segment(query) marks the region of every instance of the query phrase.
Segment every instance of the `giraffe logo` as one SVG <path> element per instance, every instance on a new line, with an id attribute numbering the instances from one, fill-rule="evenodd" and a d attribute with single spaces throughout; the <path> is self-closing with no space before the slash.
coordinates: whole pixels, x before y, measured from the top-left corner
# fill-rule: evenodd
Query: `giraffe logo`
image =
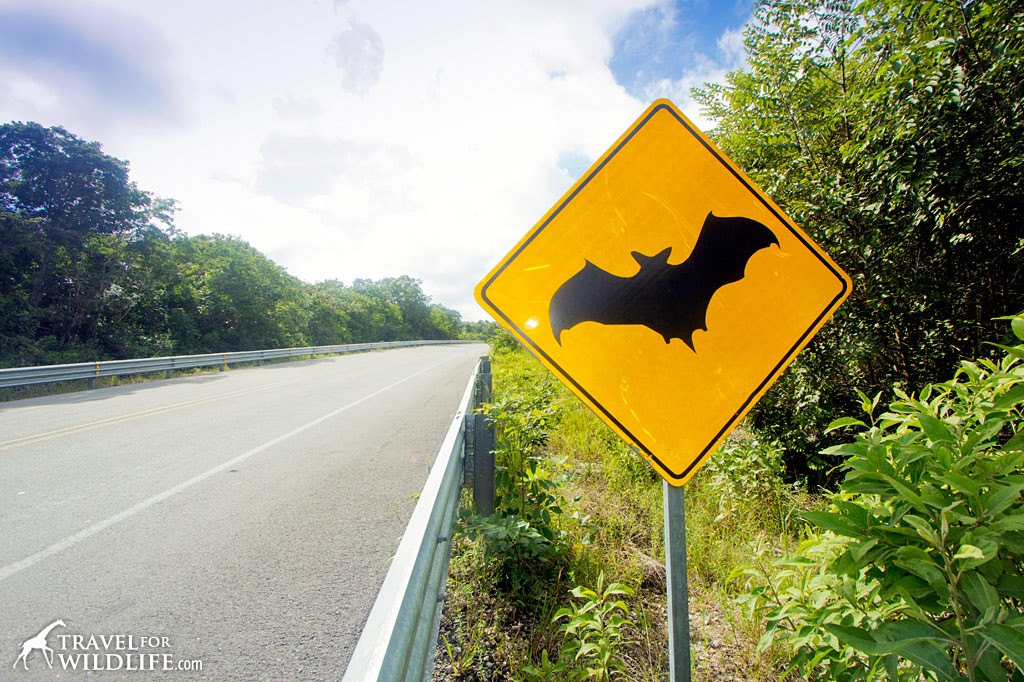
<path id="1" fill-rule="evenodd" d="M 41 651 L 49 667 L 53 667 L 53 658 L 54 654 L 53 649 L 48 646 L 47 637 L 51 630 L 59 626 L 66 627 L 64 620 L 58 619 L 44 628 L 36 635 L 30 638 L 23 643 L 21 648 L 21 652 L 15 661 L 13 668 L 17 667 L 19 661 L 23 664 L 24 670 L 28 669 L 27 659 L 31 652 L 37 649 Z"/>

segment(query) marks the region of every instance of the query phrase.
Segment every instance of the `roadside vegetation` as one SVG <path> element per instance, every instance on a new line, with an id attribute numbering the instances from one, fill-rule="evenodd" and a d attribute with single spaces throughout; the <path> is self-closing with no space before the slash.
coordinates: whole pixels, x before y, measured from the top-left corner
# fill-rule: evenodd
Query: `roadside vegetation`
<path id="1" fill-rule="evenodd" d="M 758 3 L 744 37 L 748 64 L 721 83 L 694 92 L 716 126 L 709 136 L 853 277 L 854 293 L 724 445 L 686 486 L 691 620 L 695 680 L 1024 680 L 1024 436 L 1020 436 L 1024 398 L 1024 318 L 1002 316 L 1021 312 L 1024 291 L 1024 7 L 1009 0 L 942 2 L 910 0 L 768 0 Z M 435 678 L 451 680 L 665 679 L 665 626 L 661 483 L 646 465 L 509 338 L 494 338 L 495 395 L 487 411 L 498 427 L 499 507 L 491 518 L 465 513 L 454 555 Z"/>
<path id="2" fill-rule="evenodd" d="M 652 469 L 508 335 L 500 334 L 493 340 L 494 397 L 483 410 L 497 424 L 497 513 L 487 518 L 475 516 L 465 500 L 453 555 L 434 679 L 463 680 L 663 679 L 667 661 L 662 482 Z M 781 450 L 745 434 L 736 435 L 691 481 L 686 490 L 694 669 L 708 679 L 770 679 L 775 671 L 771 651 L 758 651 L 761 618 L 736 604 L 733 575 L 763 556 L 773 557 L 796 544 L 799 511 L 811 498 L 781 479 Z"/>
<path id="3" fill-rule="evenodd" d="M 740 572 L 739 597 L 766 625 L 761 648 L 779 644 L 785 669 L 811 680 L 963 680 L 991 682 L 1024 679 L 1024 350 L 1024 316 L 1011 320 L 1016 344 L 1003 346 L 1001 358 L 962 362 L 951 381 L 928 385 L 913 395 L 899 389 L 886 401 L 860 393 L 860 416 L 836 419 L 829 428 L 854 433 L 827 453 L 843 458 L 843 481 L 828 498 L 828 509 L 800 513 L 807 522 L 798 547 L 771 562 L 764 560 Z"/>
<path id="4" fill-rule="evenodd" d="M 961 360 L 990 353 L 983 343 L 1006 335 L 1006 326 L 993 320 L 1020 311 L 1024 297 L 1024 77 L 1024 8 L 1018 0 L 941 1 L 929 0 L 771 0 L 755 3 L 754 20 L 743 33 L 748 64 L 721 83 L 694 91 L 715 125 L 709 135 L 782 209 L 834 258 L 853 280 L 853 294 L 755 409 L 750 424 L 783 445 L 786 472 L 815 486 L 835 487 L 840 459 L 823 451 L 840 441 L 842 433 L 825 431 L 832 419 L 859 410 L 855 391 L 889 394 L 893 385 L 909 391 L 949 378 Z"/>
<path id="5" fill-rule="evenodd" d="M 1024 680 L 1024 316 L 1010 319 L 1015 343 L 998 346 L 1001 356 L 962 362 L 952 379 L 909 394 L 896 387 L 887 399 L 859 393 L 861 415 L 836 418 L 829 429 L 846 434 L 827 454 L 841 458 L 842 481 L 834 492 L 812 496 L 803 485 L 783 480 L 782 447 L 741 431 L 717 451 L 686 487 L 692 654 L 695 680 Z M 663 680 L 667 665 L 662 484 L 650 468 L 508 336 L 498 335 L 493 346 L 494 397 L 482 410 L 496 423 L 497 498 L 495 515 L 474 516 L 465 503 L 453 552 L 435 680 Z"/>

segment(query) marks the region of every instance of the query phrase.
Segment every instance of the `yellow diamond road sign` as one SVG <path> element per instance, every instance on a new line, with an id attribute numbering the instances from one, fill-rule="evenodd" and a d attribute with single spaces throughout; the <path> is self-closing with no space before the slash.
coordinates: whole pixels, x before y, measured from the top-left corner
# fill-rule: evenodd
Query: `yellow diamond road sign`
<path id="1" fill-rule="evenodd" d="M 476 299 L 621 436 L 634 445 L 670 484 L 683 485 L 851 292 L 850 279 L 766 195 L 667 100 L 657 100 L 477 286 Z"/>

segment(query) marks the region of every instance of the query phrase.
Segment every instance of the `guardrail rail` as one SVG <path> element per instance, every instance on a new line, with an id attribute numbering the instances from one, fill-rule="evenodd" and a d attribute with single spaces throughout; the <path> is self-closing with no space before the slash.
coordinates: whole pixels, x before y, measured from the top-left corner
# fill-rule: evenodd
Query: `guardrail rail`
<path id="1" fill-rule="evenodd" d="M 490 398 L 490 366 L 487 358 L 482 358 L 471 378 L 408 524 L 341 682 L 421 682 L 431 678 L 449 565 L 452 533 L 462 487 L 468 485 L 474 488 L 477 510 L 493 509 L 493 430 L 484 415 L 474 415 L 475 408 Z M 488 501 L 486 484 L 467 482 L 465 474 L 467 462 L 475 473 L 472 479 L 490 476 L 490 497 Z"/>
<path id="2" fill-rule="evenodd" d="M 491 398 L 490 360 L 483 356 L 475 368 L 410 519 L 342 679 L 343 682 L 420 682 L 431 678 L 449 565 L 452 533 L 462 487 L 472 488 L 477 512 L 487 516 L 494 510 L 494 433 L 487 417 L 475 413 L 477 407 Z M 468 343 L 464 341 L 411 341 L 338 345 L 58 365 L 0 370 L 0 388 L 42 383 L 213 366 L 413 346 Z"/>
<path id="3" fill-rule="evenodd" d="M 176 370 L 219 366 L 223 368 L 232 364 L 321 355 L 328 355 L 426 345 L 440 345 L 470 343 L 462 340 L 410 341 L 380 342 L 233 352 L 79 363 L 19 368 L 0 369 L 0 389 L 36 384 L 75 380 L 88 380 L 90 389 L 96 378 L 158 372 L 170 373 Z"/>

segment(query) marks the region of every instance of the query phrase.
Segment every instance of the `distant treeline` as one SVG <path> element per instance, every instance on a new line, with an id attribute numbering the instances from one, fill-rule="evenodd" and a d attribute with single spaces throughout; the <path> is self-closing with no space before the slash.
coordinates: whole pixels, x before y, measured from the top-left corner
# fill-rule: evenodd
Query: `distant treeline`
<path id="1" fill-rule="evenodd" d="M 349 285 L 333 280 L 311 285 L 294 277 L 243 240 L 226 235 L 185 236 L 173 226 L 174 203 L 139 189 L 129 178 L 127 163 L 104 154 L 98 143 L 84 141 L 60 127 L 46 128 L 36 123 L 11 123 L 0 126 L 0 367 L 370 341 L 483 337 L 490 333 L 491 323 L 464 323 L 458 312 L 431 301 L 416 279 L 406 276 L 377 280 L 357 279 Z"/>

